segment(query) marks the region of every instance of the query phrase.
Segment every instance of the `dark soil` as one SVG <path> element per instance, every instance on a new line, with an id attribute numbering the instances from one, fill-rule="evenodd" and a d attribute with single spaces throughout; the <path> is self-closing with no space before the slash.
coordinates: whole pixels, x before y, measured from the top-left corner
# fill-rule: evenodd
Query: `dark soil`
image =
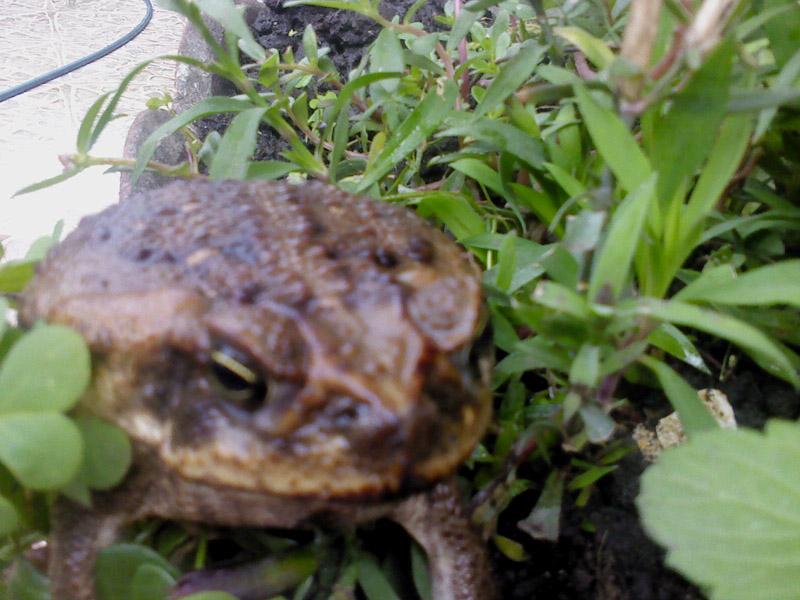
<path id="1" fill-rule="evenodd" d="M 297 61 L 306 56 L 301 38 L 307 24 L 313 25 L 319 48 L 330 47 L 328 56 L 337 68 L 345 81 L 347 76 L 359 63 L 381 29 L 375 21 L 351 11 L 339 10 L 313 6 L 282 7 L 282 0 L 265 0 L 265 6 L 251 25 L 251 29 L 258 42 L 267 49 L 277 49 L 282 53 L 290 46 Z M 254 160 L 276 160 L 280 158 L 280 153 L 288 149 L 288 144 L 269 126 L 263 125 L 259 131 Z M 446 0 L 428 0 L 415 14 L 412 20 L 423 24 L 427 31 L 437 31 L 441 27 L 433 18 L 442 12 Z M 203 140 L 212 130 L 223 134 L 232 119 L 232 115 L 218 115 L 198 120 L 195 125 L 198 134 Z M 381 0 L 380 13 L 387 19 L 397 16 L 404 17 L 415 0 Z M 231 86 L 230 95 L 237 93 Z"/>

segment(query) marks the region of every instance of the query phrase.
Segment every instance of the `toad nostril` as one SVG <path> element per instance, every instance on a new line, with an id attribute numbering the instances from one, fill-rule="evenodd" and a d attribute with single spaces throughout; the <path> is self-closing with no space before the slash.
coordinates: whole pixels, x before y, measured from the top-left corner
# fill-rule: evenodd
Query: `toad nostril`
<path id="1" fill-rule="evenodd" d="M 384 248 L 377 248 L 373 255 L 374 261 L 380 266 L 387 268 L 394 268 L 399 262 L 397 255 L 391 250 Z"/>

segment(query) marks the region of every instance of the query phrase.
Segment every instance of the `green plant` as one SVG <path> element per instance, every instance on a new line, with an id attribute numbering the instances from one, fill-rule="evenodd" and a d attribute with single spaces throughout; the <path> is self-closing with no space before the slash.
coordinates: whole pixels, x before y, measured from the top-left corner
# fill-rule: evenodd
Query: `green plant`
<path id="1" fill-rule="evenodd" d="M 403 20 L 387 21 L 368 0 L 321 0 L 308 3 L 359 12 L 384 26 L 361 65 L 345 79 L 336 70 L 309 27 L 303 33 L 304 58 L 256 45 L 238 9 L 228 0 L 165 0 L 163 4 L 185 15 L 203 34 L 217 59 L 206 66 L 186 57 L 168 57 L 228 78 L 240 90 L 237 96 L 208 98 L 164 124 L 145 142 L 137 161 L 92 157 L 90 149 L 113 115 L 124 88 L 147 63 L 135 68 L 113 96 L 101 96 L 85 117 L 68 170 L 61 176 L 28 189 L 49 185 L 98 164 L 130 170 L 135 178 L 146 170 L 186 177 L 324 179 L 346 189 L 409 205 L 450 232 L 485 268 L 484 282 L 497 344 L 503 356 L 494 375 L 499 405 L 493 434 L 473 455 L 468 473 L 477 516 L 489 536 L 503 507 L 524 490 L 541 490 L 539 502 L 521 527 L 548 538 L 557 534 L 558 507 L 569 492 L 581 505 L 628 448 L 612 441 L 622 380 L 661 386 L 692 437 L 717 426 L 675 367 L 711 372 L 695 342 L 699 333 L 736 345 L 767 371 L 798 387 L 797 325 L 800 302 L 800 262 L 782 258 L 798 227 L 800 209 L 787 199 L 797 185 L 797 160 L 790 148 L 796 126 L 800 56 L 793 42 L 800 8 L 785 0 L 771 0 L 754 6 L 718 2 L 666 3 L 661 13 L 642 12 L 643 2 L 613 3 L 471 2 L 440 18 L 450 31 L 427 32 L 413 22 L 413 8 Z M 184 131 L 193 159 L 176 167 L 149 162 L 160 139 Z M 252 161 L 258 128 L 267 125 L 290 144 L 281 161 Z M 236 115 L 225 133 L 200 140 L 186 127 L 201 117 L 223 113 Z M 496 545 L 511 558 L 525 558 L 520 542 L 494 534 Z M 524 462 L 544 464 L 545 485 L 516 473 Z M 227 29 L 223 43 L 215 40 L 200 18 L 203 10 Z M 566 466 L 549 466 L 551 455 L 566 448 L 571 457 Z M 352 590 L 357 579 L 349 562 L 341 574 Z M 490 20 L 484 10 L 497 5 Z"/>

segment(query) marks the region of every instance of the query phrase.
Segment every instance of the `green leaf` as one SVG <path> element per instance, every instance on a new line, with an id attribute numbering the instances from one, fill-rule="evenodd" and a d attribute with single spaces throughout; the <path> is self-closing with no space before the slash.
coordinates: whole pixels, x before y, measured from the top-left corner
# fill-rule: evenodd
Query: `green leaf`
<path id="1" fill-rule="evenodd" d="M 728 117 L 722 124 L 714 146 L 703 170 L 691 195 L 681 221 L 681 227 L 684 232 L 685 245 L 688 252 L 696 243 L 696 231 L 700 229 L 729 183 L 739 164 L 748 146 L 752 129 L 752 118 L 748 115 Z"/>
<path id="2" fill-rule="evenodd" d="M 4 536 L 15 530 L 20 525 L 20 517 L 14 504 L 4 497 L 0 496 L 0 536 Z"/>
<path id="3" fill-rule="evenodd" d="M 21 189 L 14 193 L 14 197 L 37 191 L 49 187 L 67 180 L 75 176 L 84 171 L 87 167 L 72 167 L 64 172 L 51 178 L 32 184 Z"/>
<path id="4" fill-rule="evenodd" d="M 524 547 L 520 543 L 509 538 L 498 534 L 496 534 L 491 538 L 496 547 L 508 558 L 514 561 L 519 562 L 527 561 L 529 557 L 525 551 Z"/>
<path id="5" fill-rule="evenodd" d="M 537 540 L 545 540 L 556 542 L 559 538 L 561 510 L 564 488 L 564 479 L 559 470 L 553 470 L 547 478 L 541 493 L 531 513 L 524 519 L 517 523 L 518 528 Z"/>
<path id="6" fill-rule="evenodd" d="M 22 413 L 0 415 L 0 461 L 10 470 L 23 486 L 36 490 L 55 489 L 69 482 L 77 473 L 83 458 L 83 444 L 79 431 L 73 422 L 63 415 L 56 413 Z"/>
<path id="7" fill-rule="evenodd" d="M 318 60 L 318 43 L 316 34 L 311 24 L 307 24 L 304 30 L 303 37 L 303 46 L 310 65 L 315 66 Z"/>
<path id="8" fill-rule="evenodd" d="M 594 483 L 607 474 L 615 470 L 617 468 L 616 464 L 611 466 L 594 466 L 582 473 L 574 477 L 570 482 L 567 488 L 571 491 L 582 489 Z"/>
<path id="9" fill-rule="evenodd" d="M 472 10 L 471 3 L 467 3 L 455 19 L 450 33 L 447 39 L 446 50 L 448 54 L 453 52 L 460 43 L 466 37 L 475 21 L 481 16 L 482 11 Z"/>
<path id="10" fill-rule="evenodd" d="M 662 362 L 648 356 L 641 356 L 640 362 L 652 370 L 658 379 L 671 404 L 676 411 L 686 433 L 690 437 L 707 430 L 712 430 L 720 427 L 698 395 L 696 390 L 692 387 L 672 369 Z"/>
<path id="11" fill-rule="evenodd" d="M 500 71 L 487 88 L 485 93 L 476 107 L 473 114 L 473 120 L 476 120 L 500 104 L 510 95 L 518 90 L 531 76 L 546 52 L 547 47 L 536 44 L 534 40 L 528 40 L 514 56 L 503 65 Z"/>
<path id="12" fill-rule="evenodd" d="M 559 313 L 567 314 L 582 320 L 588 320 L 590 316 L 590 310 L 586 299 L 573 290 L 555 282 L 551 281 L 543 281 L 537 285 L 531 298 L 537 303 L 548 307 Z"/>
<path id="13" fill-rule="evenodd" d="M 677 448 L 664 452 L 657 462 L 643 474 L 637 505 L 648 533 L 668 549 L 667 562 L 686 576 L 710 591 L 710 596 L 716 600 L 795 600 L 800 586 L 800 470 L 800 428 L 798 424 L 773 420 L 767 423 L 764 434 L 751 430 L 719 430 L 699 435 Z"/>
<path id="14" fill-rule="evenodd" d="M 765 266 L 740 274 L 734 279 L 721 280 L 702 276 L 682 289 L 674 298 L 684 301 L 700 301 L 731 305 L 762 305 L 785 304 L 800 308 L 800 260 L 788 260 Z"/>
<path id="15" fill-rule="evenodd" d="M 84 154 L 88 152 L 90 148 L 90 135 L 96 118 L 105 101 L 110 94 L 110 92 L 102 95 L 93 103 L 82 120 L 77 137 L 76 144 L 76 148 L 79 154 Z"/>
<path id="16" fill-rule="evenodd" d="M 8 594 L 8 600 L 53 600 L 50 591 L 49 579 L 36 569 L 29 561 L 22 558 L 18 558 L 14 562 L 14 568 L 10 571 L 11 579 L 7 581 L 7 588 L 0 587 L 0 591 L 6 591 Z"/>
<path id="17" fill-rule="evenodd" d="M 584 423 L 584 427 L 587 437 L 590 442 L 598 444 L 608 442 L 613 434 L 615 429 L 615 421 L 599 407 L 594 404 L 584 404 L 579 409 L 580 414 Z"/>
<path id="18" fill-rule="evenodd" d="M 120 482 L 126 473 L 131 463 L 131 444 L 126 434 L 120 428 L 94 417 L 82 417 L 76 421 L 84 438 L 85 454 L 83 472 L 89 486 L 96 489 L 105 489 L 110 488 Z"/>
<path id="19" fill-rule="evenodd" d="M 705 160 L 717 136 L 717 132 L 725 114 L 730 84 L 729 80 L 732 67 L 732 56 L 735 50 L 735 46 L 730 39 L 718 47 L 708 58 L 700 69 L 692 75 L 685 88 L 672 98 L 669 108 L 663 117 L 657 117 L 654 127 L 651 154 L 652 164 L 658 165 L 659 175 L 658 183 L 659 197 L 662 201 L 672 198 L 678 188 L 691 178 Z M 650 110 L 661 110 L 659 104 Z"/>
<path id="20" fill-rule="evenodd" d="M 800 50 L 791 57 L 781 69 L 780 73 L 775 77 L 770 86 L 770 90 L 790 90 L 794 88 L 800 76 Z M 755 131 L 753 136 L 757 141 L 768 129 L 778 109 L 777 105 L 763 111 L 759 114 Z"/>
<path id="21" fill-rule="evenodd" d="M 227 592 L 217 591 L 203 591 L 205 592 L 200 592 L 183 597 L 182 600 L 240 600 Z"/>
<path id="22" fill-rule="evenodd" d="M 391 73 L 403 71 L 405 64 L 402 47 L 396 33 L 393 29 L 383 28 L 380 32 L 374 43 L 372 51 L 370 53 L 370 73 Z M 391 78 L 379 81 L 375 83 L 382 87 L 384 91 L 391 94 L 395 92 L 399 84 L 399 79 Z"/>
<path id="23" fill-rule="evenodd" d="M 586 194 L 587 191 L 585 185 L 571 174 L 557 164 L 546 162 L 541 165 L 548 171 L 558 185 L 572 198 L 580 197 Z"/>
<path id="24" fill-rule="evenodd" d="M 23 411 L 66 411 L 75 405 L 88 385 L 90 377 L 90 355 L 83 338 L 73 330 L 61 325 L 44 325 L 36 328 L 18 341 L 11 349 L 0 367 L 0 414 Z"/>
<path id="25" fill-rule="evenodd" d="M 594 388 L 597 382 L 599 370 L 600 358 L 600 347 L 588 343 L 582 345 L 573 360 L 569 375 L 570 383 L 577 385 L 582 385 L 590 388 Z"/>
<path id="26" fill-rule="evenodd" d="M 418 210 L 422 216 L 433 214 L 442 221 L 458 240 L 480 234 L 485 231 L 485 224 L 483 220 L 466 199 L 460 196 L 445 194 L 432 193 L 425 196 L 419 204 Z"/>
<path id="27" fill-rule="evenodd" d="M 416 590 L 421 600 L 434 600 L 432 596 L 431 584 L 427 558 L 423 549 L 417 543 L 411 543 L 411 562 L 412 578 L 414 582 Z"/>
<path id="28" fill-rule="evenodd" d="M 235 5 L 232 0 L 194 0 L 195 4 L 206 14 L 221 24 L 226 31 L 234 33 L 239 39 L 239 47 L 254 60 L 259 61 L 265 60 L 266 54 L 264 50 L 256 41 L 244 17 L 245 7 Z"/>
<path id="29" fill-rule="evenodd" d="M 37 261 L 21 260 L 23 261 L 11 261 L 0 266 L 0 292 L 7 293 L 14 293 L 22 290 L 33 275 L 35 266 Z"/>
<path id="30" fill-rule="evenodd" d="M 179 571 L 165 559 L 154 551 L 143 546 L 132 544 L 119 544 L 100 551 L 95 570 L 95 577 L 96 587 L 102 600 L 133 600 L 132 583 L 138 570 L 145 565 L 152 565 L 164 570 L 169 575 L 176 578 L 180 575 Z"/>
<path id="31" fill-rule="evenodd" d="M 515 126 L 492 119 L 482 118 L 473 121 L 468 124 L 458 125 L 437 134 L 437 137 L 461 136 L 468 137 L 490 144 L 517 157 L 531 167 L 540 168 L 545 160 L 545 151 L 541 142 Z"/>
<path id="32" fill-rule="evenodd" d="M 444 99 L 434 93 L 428 93 L 420 103 L 394 132 L 387 141 L 383 151 L 374 163 L 370 164 L 362 180 L 358 186 L 357 191 L 364 192 L 388 173 L 402 160 L 426 140 L 440 125 L 451 108 L 455 90 L 451 90 Z"/>
<path id="33" fill-rule="evenodd" d="M 581 83 L 576 83 L 574 89 L 577 102 L 589 133 L 600 155 L 626 190 L 630 192 L 639 188 L 653 173 L 649 162 L 631 133 L 615 113 L 597 103 Z"/>
<path id="34" fill-rule="evenodd" d="M 250 162 L 248 165 L 246 180 L 272 180 L 279 179 L 291 172 L 297 170 L 297 166 L 292 162 L 267 160 L 267 161 Z"/>
<path id="35" fill-rule="evenodd" d="M 647 338 L 647 342 L 664 351 L 695 368 L 711 376 L 711 373 L 698 350 L 688 337 L 676 327 L 668 323 L 663 323 L 651 332 Z"/>
<path id="36" fill-rule="evenodd" d="M 601 70 L 605 69 L 614 61 L 615 57 L 613 53 L 607 45 L 600 39 L 594 36 L 587 31 L 578 27 L 567 26 L 553 28 L 554 33 L 564 38 L 574 45 L 595 65 Z"/>
<path id="37" fill-rule="evenodd" d="M 259 107 L 245 110 L 236 115 L 221 139 L 209 172 L 209 178 L 213 180 L 227 179 L 238 180 L 244 180 L 248 173 L 249 165 L 248 161 L 255 151 L 257 142 L 256 137 L 261 120 L 267 109 L 266 107 Z"/>
<path id="38" fill-rule="evenodd" d="M 374 560 L 364 557 L 358 561 L 358 581 L 365 595 L 368 600 L 400 600 L 386 576 L 380 569 Z"/>
<path id="39" fill-rule="evenodd" d="M 0 340 L 2 339 L 8 326 L 7 312 L 10 307 L 10 303 L 8 299 L 4 297 L 0 297 Z"/>
<path id="40" fill-rule="evenodd" d="M 65 411 L 73 407 L 85 390 L 91 373 L 89 353 L 83 338 L 71 329 L 62 325 L 43 325 L 28 333 L 13 346 L 0 367 L 0 414 L 21 411 Z"/>
<path id="41" fill-rule="evenodd" d="M 171 574 L 161 567 L 153 564 L 144 564 L 137 569 L 131 582 L 131 600 L 167 600 L 169 587 L 174 584 L 175 579 Z"/>
<path id="42" fill-rule="evenodd" d="M 589 296 L 593 301 L 604 286 L 609 286 L 614 296 L 618 297 L 629 278 L 636 248 L 639 244 L 648 209 L 655 199 L 656 179 L 655 175 L 651 175 L 644 183 L 627 196 L 617 209 L 610 222 L 606 236 L 595 258 L 589 284 Z"/>
<path id="43" fill-rule="evenodd" d="M 131 175 L 133 183 L 141 176 L 161 140 L 178 131 L 186 125 L 199 118 L 215 114 L 236 113 L 253 108 L 251 103 L 243 100 L 227 97 L 214 96 L 198 102 L 187 110 L 164 123 L 151 133 L 143 143 L 138 153 L 136 165 Z"/>
<path id="44" fill-rule="evenodd" d="M 790 360 L 778 344 L 760 330 L 745 322 L 724 314 L 675 300 L 664 302 L 648 298 L 644 298 L 638 302 L 640 314 L 653 317 L 660 320 L 691 327 L 731 341 L 745 350 L 765 369 L 799 387 L 800 379 Z"/>

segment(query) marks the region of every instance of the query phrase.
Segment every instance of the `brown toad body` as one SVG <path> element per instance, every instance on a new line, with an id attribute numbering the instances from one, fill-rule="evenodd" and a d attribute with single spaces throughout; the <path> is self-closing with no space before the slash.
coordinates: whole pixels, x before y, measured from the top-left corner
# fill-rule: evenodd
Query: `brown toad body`
<path id="1" fill-rule="evenodd" d="M 130 199 L 82 222 L 78 229 L 48 255 L 21 299 L 20 321 L 30 325 L 38 319 L 74 326 L 88 341 L 94 357 L 93 383 L 81 405 L 126 430 L 135 445 L 134 466 L 120 488 L 95 495 L 91 511 L 61 499 L 55 509 L 50 571 L 56 600 L 95 600 L 91 576 L 98 549 L 112 542 L 121 527 L 148 514 L 224 526 L 302 527 L 320 523 L 348 525 L 385 516 L 400 522 L 424 547 L 430 559 L 436 600 L 484 600 L 492 596 L 485 552 L 446 480 L 483 435 L 491 412 L 484 365 L 472 349 L 482 321 L 478 270 L 457 246 L 406 209 L 350 195 L 316 182 L 301 186 L 259 182 L 180 182 Z"/>

